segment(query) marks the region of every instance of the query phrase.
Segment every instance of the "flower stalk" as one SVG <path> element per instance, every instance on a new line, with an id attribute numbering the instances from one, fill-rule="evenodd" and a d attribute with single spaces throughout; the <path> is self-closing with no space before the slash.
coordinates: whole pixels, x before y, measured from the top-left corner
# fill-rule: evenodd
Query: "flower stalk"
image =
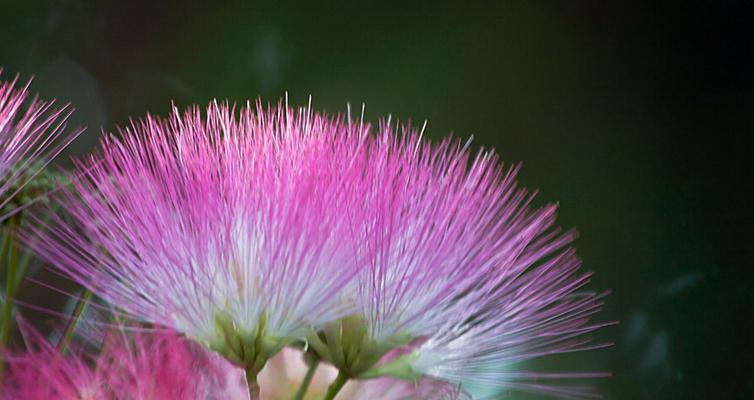
<path id="1" fill-rule="evenodd" d="M 245 373 L 249 394 L 249 400 L 258 400 L 260 397 L 260 387 L 257 381 L 257 376 L 259 371 L 256 371 L 255 368 L 250 367 L 245 369 Z"/>
<path id="2" fill-rule="evenodd" d="M 6 349 L 9 342 L 12 319 L 13 311 L 13 303 L 17 286 L 17 275 L 18 247 L 16 238 L 18 233 L 19 217 L 15 216 L 9 220 L 8 227 L 8 234 L 5 245 L 8 250 L 8 259 L 6 280 L 5 297 L 2 310 L 2 326 L 0 330 L 0 349 Z M 4 361 L 0 360 L 0 377 L 1 377 L 5 366 Z"/>
<path id="3" fill-rule="evenodd" d="M 310 361 L 306 374 L 303 380 L 294 396 L 293 400 L 303 400 L 310 385 L 314 375 L 315 374 L 320 361 L 316 358 Z"/>
<path id="4" fill-rule="evenodd" d="M 78 300 L 70 321 L 63 336 L 58 344 L 58 350 L 64 355 L 69 345 L 72 340 L 79 322 L 93 296 L 93 292 L 85 288 L 83 294 Z"/>
<path id="5" fill-rule="evenodd" d="M 323 399 L 326 400 L 333 400 L 338 393 L 343 387 L 349 379 L 346 375 L 340 372 L 335 379 L 328 388 L 327 392 Z"/>

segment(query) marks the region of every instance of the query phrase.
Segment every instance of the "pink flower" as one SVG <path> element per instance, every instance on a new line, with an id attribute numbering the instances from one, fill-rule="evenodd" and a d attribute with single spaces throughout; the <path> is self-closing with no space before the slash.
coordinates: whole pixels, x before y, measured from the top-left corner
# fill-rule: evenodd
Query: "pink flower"
<path id="1" fill-rule="evenodd" d="M 414 379 L 429 377 L 467 388 L 479 387 L 496 392 L 513 389 L 567 398 L 592 398 L 596 395 L 592 387 L 552 385 L 552 380 L 605 376 L 601 373 L 534 373 L 520 370 L 523 362 L 544 356 L 603 347 L 591 344 L 587 334 L 607 324 L 592 323 L 589 318 L 601 309 L 604 294 L 580 291 L 591 275 L 579 271 L 580 261 L 569 246 L 576 233 L 562 232 L 556 225 L 555 205 L 532 207 L 534 195 L 516 184 L 517 167 L 503 168 L 493 152 L 482 151 L 474 157 L 462 143 L 448 139 L 436 145 L 422 140 L 422 134 L 405 127 L 400 135 L 387 123 L 367 146 L 363 173 L 354 177 L 352 193 L 363 203 L 350 245 L 360 250 L 359 259 L 364 263 L 353 296 L 357 311 L 352 317 L 324 330 L 325 334 L 309 336 L 313 348 L 349 378 L 366 378 L 386 375 Z M 400 348 L 405 354 L 391 359 L 384 354 Z"/>
<path id="2" fill-rule="evenodd" d="M 205 344 L 254 374 L 283 346 L 304 338 L 311 328 L 336 319 L 350 310 L 342 300 L 343 291 L 358 271 L 353 250 L 342 245 L 352 225 L 349 169 L 363 134 L 345 121 L 285 107 L 242 109 L 237 117 L 235 108 L 211 104 L 204 119 L 197 107 L 165 120 L 148 117 L 122 132 L 122 138 L 103 138 L 101 154 L 79 163 L 79 179 L 60 199 L 63 209 L 72 216 L 73 224 L 57 217 L 48 229 L 37 229 L 43 240 L 28 242 L 55 266 L 114 305 L 140 319 L 174 329 Z"/>
<path id="3" fill-rule="evenodd" d="M 42 337 L 27 328 L 26 342 L 34 346 L 23 353 L 11 353 L 6 357 L 9 363 L 0 391 L 0 400 L 27 400 L 47 399 L 76 400 L 122 399 L 127 400 L 176 399 L 200 400 L 221 399 L 248 399 L 248 394 L 242 372 L 221 358 L 168 332 L 155 333 L 151 335 L 118 331 L 110 331 L 100 351 L 93 355 L 80 350 L 63 355 Z"/>
<path id="4" fill-rule="evenodd" d="M 35 97 L 31 98 L 28 90 L 29 84 L 17 86 L 17 76 L 12 82 L 0 82 L 0 210 L 19 192 L 24 185 L 58 154 L 79 134 L 81 129 L 66 135 L 66 120 L 72 112 L 67 105 L 58 110 L 53 109 L 54 101 L 44 102 Z M 0 211 L 0 219 L 7 214 Z"/>

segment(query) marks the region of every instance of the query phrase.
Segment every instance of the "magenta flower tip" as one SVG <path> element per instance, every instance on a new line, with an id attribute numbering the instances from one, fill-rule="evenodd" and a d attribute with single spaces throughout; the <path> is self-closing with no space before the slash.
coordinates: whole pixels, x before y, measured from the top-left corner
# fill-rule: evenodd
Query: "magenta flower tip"
<path id="1" fill-rule="evenodd" d="M 59 109 L 53 109 L 54 101 L 43 101 L 35 97 L 31 98 L 29 91 L 30 81 L 24 85 L 18 85 L 18 76 L 12 82 L 0 81 L 0 220 L 10 212 L 3 209 L 15 195 L 19 193 L 27 182 L 32 178 L 82 132 L 81 129 L 68 133 L 66 129 L 66 122 L 72 111 L 67 105 Z"/>

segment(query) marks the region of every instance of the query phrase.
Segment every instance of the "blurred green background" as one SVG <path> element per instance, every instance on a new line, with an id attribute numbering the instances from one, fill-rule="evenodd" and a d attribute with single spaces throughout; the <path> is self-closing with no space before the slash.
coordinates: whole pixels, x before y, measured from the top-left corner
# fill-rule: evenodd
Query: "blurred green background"
<path id="1" fill-rule="evenodd" d="M 291 103 L 303 105 L 311 93 L 315 108 L 336 111 L 366 103 L 366 118 L 373 121 L 388 114 L 419 124 L 428 119 L 428 135 L 437 139 L 451 132 L 465 138 L 473 133 L 475 146 L 494 147 L 506 161 L 523 162 L 522 183 L 541 190 L 541 199 L 561 203 L 560 222 L 581 232 L 577 246 L 587 269 L 597 272 L 592 289 L 612 288 L 602 320 L 620 319 L 621 325 L 601 331 L 597 339 L 616 342 L 611 349 L 573 357 L 576 364 L 557 359 L 543 363 L 566 368 L 613 371 L 614 377 L 596 382 L 607 399 L 754 399 L 754 329 L 747 325 L 754 315 L 751 190 L 752 129 L 754 125 L 753 14 L 741 3 L 595 2 L 373 2 L 304 2 L 300 3 L 84 1 L 2 2 L 0 6 L 0 64 L 5 78 L 35 75 L 33 90 L 75 104 L 74 124 L 90 127 L 70 151 L 81 155 L 93 148 L 102 129 L 109 130 L 147 112 L 166 114 L 172 101 L 181 106 L 228 98 L 239 101 L 258 97 L 275 103 L 288 90 Z M 60 308 L 48 291 L 28 281 L 21 290 L 22 300 L 49 308 Z M 56 276 L 39 277 L 56 284 Z"/>

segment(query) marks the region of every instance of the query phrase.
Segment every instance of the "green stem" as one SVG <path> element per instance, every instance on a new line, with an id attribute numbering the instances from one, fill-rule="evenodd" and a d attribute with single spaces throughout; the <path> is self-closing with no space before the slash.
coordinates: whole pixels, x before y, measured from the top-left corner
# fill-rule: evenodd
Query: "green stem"
<path id="1" fill-rule="evenodd" d="M 31 252 L 26 251 L 20 259 L 17 264 L 17 278 L 15 283 L 17 288 L 20 284 L 26 274 L 26 271 L 31 262 L 33 258 Z"/>
<path id="2" fill-rule="evenodd" d="M 5 299 L 2 311 L 2 326 L 0 332 L 0 349 L 6 349 L 9 342 L 11 328 L 13 309 L 13 301 L 16 289 L 16 279 L 18 251 L 16 241 L 18 221 L 16 215 L 10 219 L 8 227 L 9 232 L 7 241 L 8 251 L 8 258 Z M 0 361 L 0 375 L 1 377 L 5 366 L 4 362 Z"/>
<path id="3" fill-rule="evenodd" d="M 3 229 L 2 232 L 2 239 L 0 242 L 0 265 L 2 265 L 1 263 L 5 256 L 5 253 L 9 239 L 10 234 L 9 233 L 9 229 Z M 0 228 L 1 226 L 3 224 L 0 224 Z"/>
<path id="4" fill-rule="evenodd" d="M 257 381 L 257 372 L 252 369 L 254 368 L 247 368 L 245 371 L 248 388 L 250 400 L 260 400 L 260 388 Z"/>
<path id="5" fill-rule="evenodd" d="M 334 382 L 331 383 L 323 400 L 333 400 L 338 393 L 342 388 L 348 380 L 348 377 L 341 372 L 340 371 Z"/>
<path id="6" fill-rule="evenodd" d="M 306 374 L 293 399 L 294 400 L 303 400 L 306 393 L 315 373 L 319 363 L 319 360 L 315 359 L 309 363 L 309 367 Z"/>
<path id="7" fill-rule="evenodd" d="M 84 289 L 82 296 L 78 301 L 75 309 L 72 315 L 72 319 L 69 323 L 63 336 L 58 344 L 58 350 L 64 355 L 68 346 L 72 340 L 74 334 L 80 320 L 87 307 L 89 302 L 93 296 L 93 293 L 88 289 Z"/>
<path id="8" fill-rule="evenodd" d="M 26 273 L 28 267 L 33 259 L 33 252 L 29 251 L 25 251 L 23 255 L 18 262 L 17 273 L 16 286 L 18 287 Z M 43 220 L 43 225 L 47 225 L 52 217 L 46 216 Z M 40 238 L 34 238 L 28 247 L 33 247 Z M 54 205 L 51 212 L 56 213 L 60 206 Z"/>

